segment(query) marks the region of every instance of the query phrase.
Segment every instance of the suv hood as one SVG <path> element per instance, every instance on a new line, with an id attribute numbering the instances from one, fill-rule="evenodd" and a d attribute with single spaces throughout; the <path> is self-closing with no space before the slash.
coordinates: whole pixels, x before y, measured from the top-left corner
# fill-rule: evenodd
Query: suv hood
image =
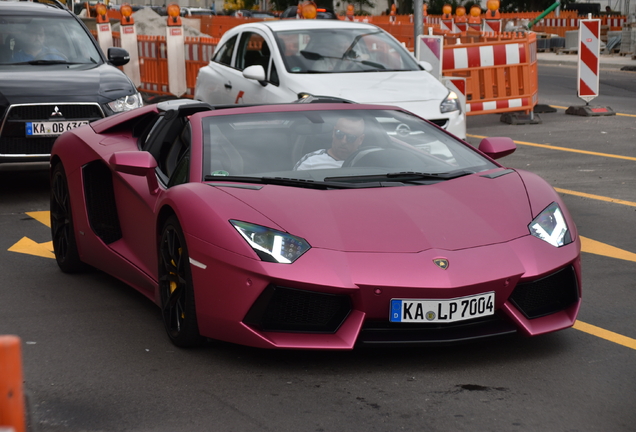
<path id="1" fill-rule="evenodd" d="M 99 103 L 106 103 L 136 91 L 132 82 L 113 66 L 104 64 L 100 65 L 32 65 L 0 67 L 0 102 L 9 104 L 26 103 L 95 102 L 97 94 Z"/>
<path id="2" fill-rule="evenodd" d="M 444 85 L 427 72 L 423 71 L 404 71 L 402 72 L 375 72 L 332 74 L 303 74 L 301 79 L 295 79 L 294 84 L 290 86 L 295 94 L 302 92 L 318 95 L 326 95 L 338 97 L 361 103 L 396 105 L 407 102 L 434 101 L 438 110 L 440 102 L 448 95 L 449 91 Z M 293 78 L 297 76 L 290 74 Z"/>
<path id="3" fill-rule="evenodd" d="M 493 179 L 476 174 L 431 185 L 402 186 L 370 189 L 318 190 L 267 185 L 259 190 L 249 190 L 242 188 L 222 187 L 223 190 L 249 205 L 270 219 L 275 225 L 292 234 L 306 239 L 312 247 L 353 252 L 414 253 L 430 249 L 457 250 L 507 242 L 530 234 L 527 227 L 533 218 L 524 184 L 516 172 Z"/>

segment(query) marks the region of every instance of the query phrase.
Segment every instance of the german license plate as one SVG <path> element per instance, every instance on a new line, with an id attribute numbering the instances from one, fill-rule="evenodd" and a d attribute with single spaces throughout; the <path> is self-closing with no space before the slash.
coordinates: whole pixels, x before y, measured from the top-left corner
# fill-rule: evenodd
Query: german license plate
<path id="1" fill-rule="evenodd" d="M 26 136 L 56 136 L 80 126 L 88 124 L 88 121 L 61 121 L 57 122 L 26 122 Z"/>
<path id="2" fill-rule="evenodd" d="M 494 314 L 494 310 L 495 292 L 488 292 L 488 293 L 452 299 L 429 299 L 425 300 L 415 299 L 392 299 L 390 306 L 390 322 L 396 322 L 419 323 L 443 323 L 460 321 L 492 315 Z"/>

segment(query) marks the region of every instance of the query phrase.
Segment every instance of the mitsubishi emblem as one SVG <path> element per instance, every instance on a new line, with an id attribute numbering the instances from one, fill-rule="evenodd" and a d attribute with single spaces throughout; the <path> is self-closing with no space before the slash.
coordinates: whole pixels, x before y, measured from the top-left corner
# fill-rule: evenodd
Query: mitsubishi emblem
<path id="1" fill-rule="evenodd" d="M 51 114 L 50 116 L 53 117 L 57 116 L 62 117 L 63 117 L 63 115 L 59 110 L 58 106 L 55 106 L 54 110 Z"/>
<path id="2" fill-rule="evenodd" d="M 444 270 L 445 270 L 448 268 L 449 264 L 448 260 L 443 258 L 438 258 L 433 260 L 434 264 L 435 264 L 440 268 Z"/>

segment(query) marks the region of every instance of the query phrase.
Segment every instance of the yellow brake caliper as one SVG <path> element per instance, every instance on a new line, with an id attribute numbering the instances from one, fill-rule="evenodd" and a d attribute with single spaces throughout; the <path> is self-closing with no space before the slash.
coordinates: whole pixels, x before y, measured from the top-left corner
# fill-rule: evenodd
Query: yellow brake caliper
<path id="1" fill-rule="evenodd" d="M 169 286 L 170 292 L 171 294 L 175 291 L 177 287 L 177 283 L 174 281 L 170 281 Z M 173 259 L 172 261 L 171 259 L 171 263 L 176 269 L 176 264 Z M 182 247 L 178 249 L 179 255 L 181 255 L 182 251 Z M 170 274 L 176 277 L 177 275 L 176 273 L 172 272 L 170 272 Z M 181 316 L 182 320 L 185 316 L 184 317 L 184 312 L 182 312 Z"/>

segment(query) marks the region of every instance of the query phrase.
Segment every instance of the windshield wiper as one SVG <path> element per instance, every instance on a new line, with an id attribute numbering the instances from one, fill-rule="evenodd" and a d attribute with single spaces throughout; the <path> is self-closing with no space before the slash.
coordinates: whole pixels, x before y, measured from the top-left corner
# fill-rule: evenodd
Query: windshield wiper
<path id="1" fill-rule="evenodd" d="M 18 63 L 19 64 L 42 65 L 57 64 L 75 64 L 64 60 L 33 60 L 28 62 Z"/>
<path id="2" fill-rule="evenodd" d="M 348 182 L 339 183 L 335 182 L 318 181 L 309 179 L 303 179 L 280 177 L 255 177 L 233 176 L 225 176 L 205 175 L 204 181 L 229 183 L 230 182 L 249 183 L 298 187 L 323 190 L 334 189 L 344 189 L 359 188 L 378 187 L 379 184 L 370 183 L 364 184 L 357 184 L 353 185 Z"/>
<path id="3" fill-rule="evenodd" d="M 463 170 L 451 171 L 453 172 L 441 173 L 405 172 L 356 176 L 329 177 L 325 178 L 325 182 L 380 182 L 383 180 L 389 180 L 393 182 L 403 182 L 434 181 L 442 181 L 449 180 L 475 173 L 473 171 Z"/>

